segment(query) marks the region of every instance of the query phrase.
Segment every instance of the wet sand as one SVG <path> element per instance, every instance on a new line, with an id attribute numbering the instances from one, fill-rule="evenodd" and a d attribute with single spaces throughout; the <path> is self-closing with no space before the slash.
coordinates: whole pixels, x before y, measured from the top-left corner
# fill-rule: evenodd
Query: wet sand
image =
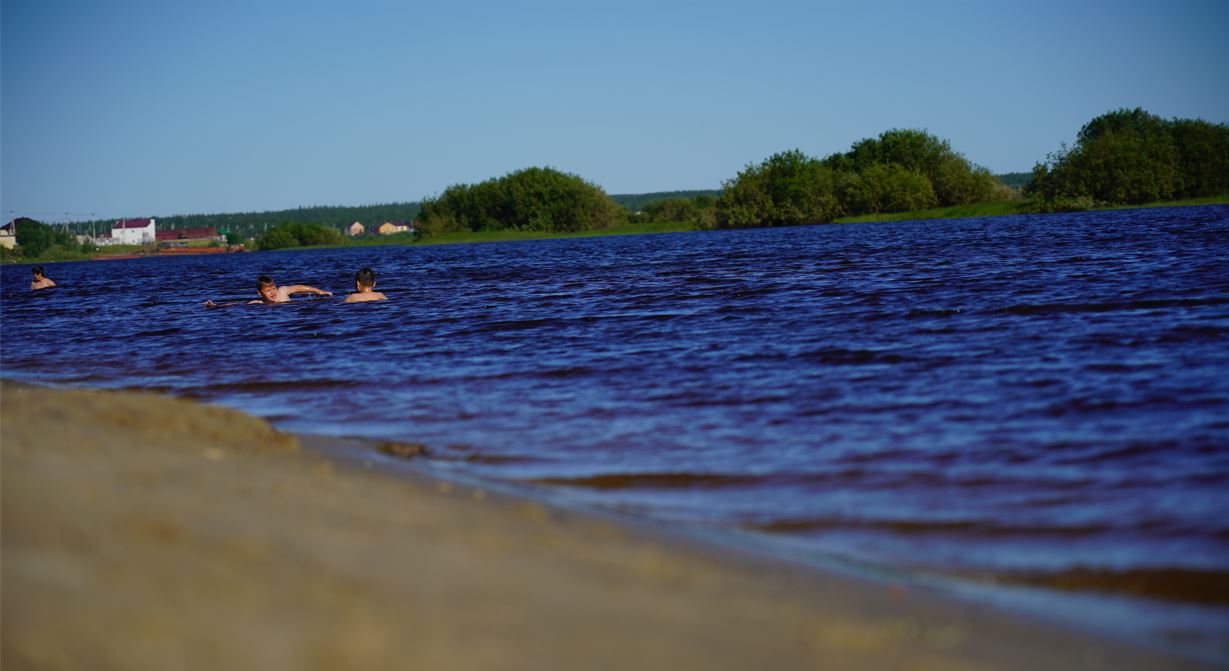
<path id="1" fill-rule="evenodd" d="M 426 477 L 371 471 L 331 460 L 262 422 L 233 411 L 165 397 L 111 392 L 48 390 L 4 382 L 0 388 L 0 603 L 3 619 L 0 664 L 5 669 L 736 669 L 1200 669 L 1196 664 L 905 586 L 864 581 L 667 537 L 660 533 Z"/>

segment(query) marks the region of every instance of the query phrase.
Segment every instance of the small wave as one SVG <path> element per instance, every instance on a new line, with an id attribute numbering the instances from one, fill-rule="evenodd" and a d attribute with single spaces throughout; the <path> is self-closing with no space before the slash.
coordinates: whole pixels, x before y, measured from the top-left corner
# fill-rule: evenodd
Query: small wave
<path id="1" fill-rule="evenodd" d="M 835 347 L 816 350 L 801 354 L 802 358 L 828 365 L 898 364 L 907 361 L 906 357 L 893 352 L 861 349 L 849 349 Z"/>
<path id="2" fill-rule="evenodd" d="M 153 337 L 173 335 L 183 332 L 181 328 L 167 328 L 158 330 L 138 332 L 134 337 Z"/>
<path id="3" fill-rule="evenodd" d="M 1229 570 L 1174 567 L 1139 568 L 1118 570 L 1078 567 L 1055 572 L 1009 572 L 993 576 L 997 582 L 1023 584 L 1067 591 L 1089 591 L 1123 593 L 1149 598 L 1217 606 L 1229 605 Z"/>
<path id="4" fill-rule="evenodd" d="M 1159 441 L 1154 443 L 1134 443 L 1126 446 L 1109 449 L 1101 449 L 1064 457 L 1053 459 L 1052 463 L 1063 465 L 1081 465 L 1112 461 L 1118 461 L 1142 457 L 1154 457 L 1172 452 L 1176 444 L 1171 441 Z"/>
<path id="5" fill-rule="evenodd" d="M 291 391 L 317 391 L 321 390 L 355 388 L 364 386 L 364 382 L 357 380 L 323 379 L 313 379 L 278 381 L 255 381 L 206 385 L 190 390 L 194 395 L 213 394 L 258 394 Z"/>
<path id="6" fill-rule="evenodd" d="M 1224 342 L 1229 336 L 1229 328 L 1221 326 L 1185 325 L 1171 329 L 1158 337 L 1157 341 L 1166 344 L 1174 343 L 1179 344 L 1206 343 L 1217 343 Z"/>
<path id="7" fill-rule="evenodd" d="M 943 318 L 956 316 L 964 314 L 964 310 L 960 308 L 953 308 L 949 309 L 915 309 L 904 315 L 906 319 L 922 319 Z"/>
<path id="8" fill-rule="evenodd" d="M 570 478 L 566 477 L 551 477 L 531 479 L 528 483 L 541 485 L 579 487 L 606 490 L 647 489 L 676 489 L 709 488 L 756 485 L 762 483 L 763 479 L 757 476 L 718 474 L 668 473 L 624 473 Z"/>
<path id="9" fill-rule="evenodd" d="M 537 319 L 503 320 L 482 323 L 448 334 L 451 337 L 459 337 L 511 331 L 528 330 L 557 327 L 567 325 L 566 321 L 554 318 L 543 318 Z"/>
<path id="10" fill-rule="evenodd" d="M 1002 308 L 1000 312 L 1008 314 L 1030 316 L 1069 313 L 1097 313 L 1124 310 L 1141 310 L 1179 308 L 1225 305 L 1229 303 L 1229 298 L 1211 297 L 1195 299 L 1167 299 L 1124 301 L 1099 303 L 1061 303 L 1039 304 L 1019 304 Z"/>
<path id="11" fill-rule="evenodd" d="M 885 519 L 877 520 L 830 516 L 820 516 L 759 522 L 743 523 L 743 529 L 771 533 L 806 533 L 847 530 L 879 531 L 902 535 L 922 535 L 935 534 L 990 538 L 1009 537 L 1054 537 L 1075 538 L 1092 536 L 1112 531 L 1110 527 L 1095 524 L 1066 526 L 998 523 L 990 521 L 966 520 L 897 520 Z"/>

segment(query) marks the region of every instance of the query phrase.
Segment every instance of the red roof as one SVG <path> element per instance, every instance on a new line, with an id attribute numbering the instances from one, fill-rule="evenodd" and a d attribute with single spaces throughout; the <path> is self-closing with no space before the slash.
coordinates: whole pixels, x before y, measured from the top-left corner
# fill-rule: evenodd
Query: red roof
<path id="1" fill-rule="evenodd" d="M 121 220 L 117 221 L 113 228 L 123 229 L 134 228 L 145 228 L 153 223 L 153 219 L 133 219 L 131 220 Z"/>

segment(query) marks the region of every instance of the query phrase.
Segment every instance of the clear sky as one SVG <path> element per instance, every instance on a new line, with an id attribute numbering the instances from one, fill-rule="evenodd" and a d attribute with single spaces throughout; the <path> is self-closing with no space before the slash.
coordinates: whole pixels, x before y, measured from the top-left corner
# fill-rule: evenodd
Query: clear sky
<path id="1" fill-rule="evenodd" d="M 775 1 L 465 2 L 265 0 L 3 0 L 0 11 L 0 203 L 4 217 L 29 216 L 46 221 L 270 210 L 313 205 L 357 205 L 420 200 L 456 183 L 473 183 L 533 165 L 573 172 L 613 193 L 718 188 L 747 165 L 789 148 L 823 157 L 890 128 L 921 128 L 947 140 L 970 160 L 997 173 L 1028 170 L 1095 116 L 1120 107 L 1141 107 L 1159 116 L 1229 121 L 1229 2 L 1097 0 L 859 2 Z"/>

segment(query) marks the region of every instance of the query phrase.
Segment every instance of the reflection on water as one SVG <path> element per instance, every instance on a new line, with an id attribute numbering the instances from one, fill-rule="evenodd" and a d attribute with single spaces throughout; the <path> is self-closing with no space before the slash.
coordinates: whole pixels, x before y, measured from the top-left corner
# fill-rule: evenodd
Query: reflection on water
<path id="1" fill-rule="evenodd" d="M 898 566 L 995 575 L 1027 583 L 1146 594 L 1161 599 L 1229 603 L 1229 207 L 1208 207 L 412 248 L 366 248 L 67 264 L 48 267 L 59 288 L 30 294 L 25 266 L 3 268 L 3 375 L 73 385 L 150 388 L 228 405 L 268 417 L 289 430 L 427 443 L 438 466 L 565 491 L 573 499 L 652 518 L 788 538 L 791 545 Z M 346 305 L 334 299 L 301 298 L 287 305 L 204 310 L 199 301 L 252 299 L 257 274 L 345 293 L 357 267 L 375 267 L 389 302 Z M 1206 589 L 1174 589 L 1190 579 Z"/>

